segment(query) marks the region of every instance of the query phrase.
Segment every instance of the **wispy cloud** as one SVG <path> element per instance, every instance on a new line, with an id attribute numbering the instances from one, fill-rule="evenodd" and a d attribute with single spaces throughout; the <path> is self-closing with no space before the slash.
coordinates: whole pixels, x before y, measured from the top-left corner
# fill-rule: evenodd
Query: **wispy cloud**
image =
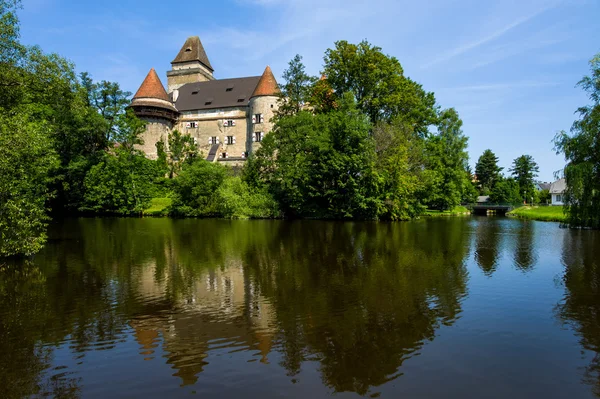
<path id="1" fill-rule="evenodd" d="M 560 3 L 556 1 L 548 4 L 527 15 L 521 17 L 495 31 L 490 33 L 483 37 L 455 48 L 421 66 L 422 69 L 426 69 L 464 54 L 481 46 L 497 39 L 514 29 L 524 24 L 550 9 L 555 7 Z"/>

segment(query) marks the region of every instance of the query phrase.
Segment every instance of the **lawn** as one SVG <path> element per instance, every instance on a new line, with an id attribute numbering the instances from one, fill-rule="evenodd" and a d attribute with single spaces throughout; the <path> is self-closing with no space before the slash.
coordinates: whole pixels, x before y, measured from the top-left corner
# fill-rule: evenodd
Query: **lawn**
<path id="1" fill-rule="evenodd" d="M 564 222 L 566 220 L 566 216 L 564 215 L 562 206 L 549 206 L 539 207 L 523 206 L 512 211 L 508 213 L 509 216 L 513 216 L 519 218 L 535 220 L 546 221 Z"/>
<path id="2" fill-rule="evenodd" d="M 470 214 L 470 212 L 466 207 L 462 206 L 457 206 L 450 210 L 445 211 L 431 210 L 426 210 L 424 216 L 432 217 L 445 216 L 451 216 L 466 215 Z"/>
<path id="3" fill-rule="evenodd" d="M 154 216 L 158 216 L 165 215 L 167 209 L 172 203 L 172 198 L 153 198 L 150 207 L 145 210 L 144 213 L 145 215 Z"/>

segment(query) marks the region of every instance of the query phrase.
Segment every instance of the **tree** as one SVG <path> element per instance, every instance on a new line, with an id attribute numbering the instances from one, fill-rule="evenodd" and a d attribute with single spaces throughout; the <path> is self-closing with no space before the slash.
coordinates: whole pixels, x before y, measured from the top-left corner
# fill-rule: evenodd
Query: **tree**
<path id="1" fill-rule="evenodd" d="M 571 136 L 563 131 L 558 134 L 554 140 L 556 152 L 564 154 L 567 163 L 564 169 L 564 175 L 566 182 L 566 190 L 563 197 L 567 218 L 567 223 L 572 227 L 582 227 L 600 229 L 600 52 L 590 61 L 591 75 L 583 78 L 578 84 L 588 95 L 592 104 L 578 108 L 579 120 L 575 121 L 571 129 Z"/>
<path id="2" fill-rule="evenodd" d="M 517 204 L 522 203 L 522 193 L 519 186 L 518 182 L 514 179 L 510 178 L 506 179 L 502 178 L 496 182 L 490 193 L 489 201 L 492 203 L 501 204 Z"/>
<path id="3" fill-rule="evenodd" d="M 283 78 L 285 83 L 281 85 L 280 98 L 280 102 L 278 111 L 278 115 L 292 115 L 298 113 L 308 101 L 311 94 L 312 85 L 318 80 L 314 77 L 310 76 L 305 72 L 305 67 L 302 61 L 302 57 L 297 54 L 289 63 L 287 68 L 283 73 Z"/>
<path id="4" fill-rule="evenodd" d="M 176 174 L 180 172 L 185 162 L 189 163 L 194 161 L 198 155 L 198 145 L 194 142 L 194 138 L 188 134 L 183 135 L 178 130 L 174 130 L 169 136 L 168 140 L 169 146 L 168 154 L 165 150 L 165 146 L 162 139 L 156 143 L 157 151 L 159 160 L 164 163 L 167 169 L 168 176 L 171 180 Z"/>
<path id="5" fill-rule="evenodd" d="M 220 205 L 218 190 L 221 185 L 228 175 L 228 169 L 221 165 L 198 158 L 191 164 L 184 167 L 181 172 L 174 181 L 173 188 L 173 214 L 179 216 L 205 217 L 214 216 L 219 216 L 221 204 Z"/>
<path id="6" fill-rule="evenodd" d="M 24 114 L 11 117 L 0 114 L 0 178 L 0 257 L 16 255 L 30 255 L 40 250 L 46 239 L 46 224 L 48 220 L 46 202 L 52 194 L 50 190 L 51 174 L 58 166 L 58 158 L 52 147 L 47 124 L 35 122 Z"/>
<path id="7" fill-rule="evenodd" d="M 471 191 L 468 169 L 468 158 L 467 147 L 468 139 L 462 132 L 462 121 L 455 109 L 451 108 L 441 112 L 438 121 L 438 133 L 427 138 L 425 146 L 425 165 L 426 169 L 423 174 L 426 182 L 425 189 L 422 195 L 425 204 L 432 209 L 443 210 L 449 210 L 460 204 L 466 193 Z"/>
<path id="8" fill-rule="evenodd" d="M 376 166 L 381 182 L 380 187 L 383 204 L 382 218 L 390 220 L 408 220 L 423 213 L 424 209 L 417 196 L 418 192 L 423 191 L 423 186 L 424 142 L 414 131 L 410 125 L 399 121 L 390 124 L 384 123 L 378 124 L 373 130 L 373 137 L 375 142 Z"/>
<path id="9" fill-rule="evenodd" d="M 264 140 L 261 147 L 255 154 L 255 159 L 251 159 L 245 173 L 246 179 L 251 178 L 250 185 L 256 187 L 264 186 L 268 188 L 287 216 L 297 217 L 346 218 L 373 218 L 377 216 L 380 204 L 377 198 L 376 178 L 374 168 L 374 152 L 373 141 L 369 134 L 371 126 L 365 116 L 357 110 L 353 97 L 349 94 L 342 97 L 336 110 L 326 113 L 313 114 L 307 111 L 301 111 L 295 115 L 278 118 L 274 129 Z"/>
<path id="10" fill-rule="evenodd" d="M 491 190 L 494 186 L 501 178 L 501 172 L 503 168 L 498 166 L 498 158 L 490 149 L 486 149 L 478 160 L 475 167 L 475 171 L 481 194 L 484 195 Z"/>
<path id="11" fill-rule="evenodd" d="M 534 184 L 534 179 L 538 176 L 539 168 L 531 155 L 522 155 L 514 160 L 512 166 L 509 170 L 518 183 L 520 192 L 524 197 L 525 201 L 537 195 Z"/>
<path id="12" fill-rule="evenodd" d="M 357 107 L 367 115 L 373 124 L 384 121 L 388 122 L 398 118 L 414 126 L 415 132 L 425 136 L 428 126 L 435 122 L 436 116 L 435 98 L 433 93 L 424 91 L 421 85 L 404 76 L 404 72 L 400 63 L 396 58 L 385 55 L 379 47 L 373 46 L 365 40 L 357 45 L 342 41 L 337 41 L 334 49 L 328 49 L 325 54 L 324 61 L 324 73 L 333 90 L 339 95 L 348 92 L 352 93 L 357 103 Z"/>

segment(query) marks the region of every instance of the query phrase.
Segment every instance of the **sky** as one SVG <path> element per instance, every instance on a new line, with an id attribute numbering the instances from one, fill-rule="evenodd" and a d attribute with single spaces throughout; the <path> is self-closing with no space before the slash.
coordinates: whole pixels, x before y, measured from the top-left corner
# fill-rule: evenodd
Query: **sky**
<path id="1" fill-rule="evenodd" d="M 472 166 L 487 147 L 496 153 L 506 173 L 514 158 L 524 154 L 532 155 L 540 167 L 539 180 L 551 182 L 564 165 L 564 159 L 553 151 L 552 139 L 559 130 L 569 130 L 576 117 L 576 108 L 590 103 L 586 95 L 576 84 L 589 70 L 589 61 L 600 49 L 600 0 L 412 0 L 229 0 L 161 1 L 105 0 L 101 1 L 23 0 L 23 9 L 20 13 L 22 43 L 40 45 L 45 52 L 55 52 L 75 63 L 78 72 L 88 71 L 95 80 L 117 81 L 126 90 L 135 92 L 152 66 L 166 85 L 166 71 L 188 36 L 200 35 L 217 78 L 224 78 L 260 75 L 268 64 L 279 79 L 294 54 L 301 54 L 309 74 L 320 75 L 324 52 L 340 39 L 356 43 L 365 39 L 400 60 L 406 75 L 422 84 L 425 90 L 434 92 L 439 105 L 444 108 L 455 107 L 464 122 L 463 131 L 469 138 L 470 162 Z"/>

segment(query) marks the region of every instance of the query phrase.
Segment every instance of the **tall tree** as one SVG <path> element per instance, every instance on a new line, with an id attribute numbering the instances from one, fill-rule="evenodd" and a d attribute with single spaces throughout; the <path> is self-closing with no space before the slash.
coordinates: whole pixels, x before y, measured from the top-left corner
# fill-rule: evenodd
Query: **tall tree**
<path id="1" fill-rule="evenodd" d="M 568 219 L 568 224 L 572 227 L 584 227 L 600 229 L 600 52 L 590 62 L 591 74 L 583 78 L 578 84 L 588 95 L 592 104 L 578 108 L 579 120 L 575 121 L 571 129 L 571 135 L 563 131 L 556 136 L 554 140 L 556 151 L 565 155 L 567 163 L 564 169 L 564 173 L 567 188 L 564 194 L 564 201 Z"/>
<path id="2" fill-rule="evenodd" d="M 503 168 L 498 166 L 498 158 L 490 149 L 486 149 L 478 160 L 475 167 L 475 171 L 479 185 L 482 194 L 489 192 L 500 179 Z"/>
<path id="3" fill-rule="evenodd" d="M 28 255 L 39 251 L 45 241 L 47 216 L 46 201 L 52 194 L 50 190 L 51 172 L 58 167 L 58 159 L 52 147 L 47 124 L 35 122 L 25 114 L 9 117 L 0 114 L 0 183 L 0 257 L 23 254 Z"/>
<path id="4" fill-rule="evenodd" d="M 283 74 L 284 83 L 281 87 L 280 94 L 280 101 L 278 115 L 293 115 L 298 113 L 308 101 L 311 94 L 312 85 L 318 80 L 315 77 L 309 76 L 306 72 L 301 56 L 297 54 L 289 63 L 287 68 Z"/>
<path id="5" fill-rule="evenodd" d="M 338 95 L 348 92 L 353 94 L 357 103 L 357 107 L 367 115 L 373 124 L 380 122 L 388 122 L 398 118 L 413 125 L 416 132 L 423 135 L 427 132 L 427 127 L 435 122 L 436 115 L 435 98 L 433 93 L 424 91 L 422 86 L 404 76 L 404 71 L 398 59 L 385 55 L 379 47 L 373 46 L 366 41 L 356 44 L 352 44 L 345 41 L 337 41 L 334 49 L 327 49 L 324 59 L 324 71 L 327 81 Z"/>
<path id="6" fill-rule="evenodd" d="M 462 121 L 455 109 L 451 108 L 441 111 L 437 127 L 438 133 L 428 138 L 426 142 L 426 158 L 424 176 L 426 183 L 423 198 L 424 202 L 431 208 L 441 210 L 448 210 L 460 204 L 465 194 L 471 191 L 471 184 L 468 171 L 468 158 L 467 147 L 468 139 L 462 132 Z"/>
<path id="7" fill-rule="evenodd" d="M 537 192 L 534 185 L 534 180 L 538 175 L 539 171 L 539 167 L 531 155 L 522 155 L 514 160 L 512 166 L 509 170 L 517 182 L 519 186 L 520 193 L 524 196 L 525 202 L 534 196 L 535 199 Z"/>

